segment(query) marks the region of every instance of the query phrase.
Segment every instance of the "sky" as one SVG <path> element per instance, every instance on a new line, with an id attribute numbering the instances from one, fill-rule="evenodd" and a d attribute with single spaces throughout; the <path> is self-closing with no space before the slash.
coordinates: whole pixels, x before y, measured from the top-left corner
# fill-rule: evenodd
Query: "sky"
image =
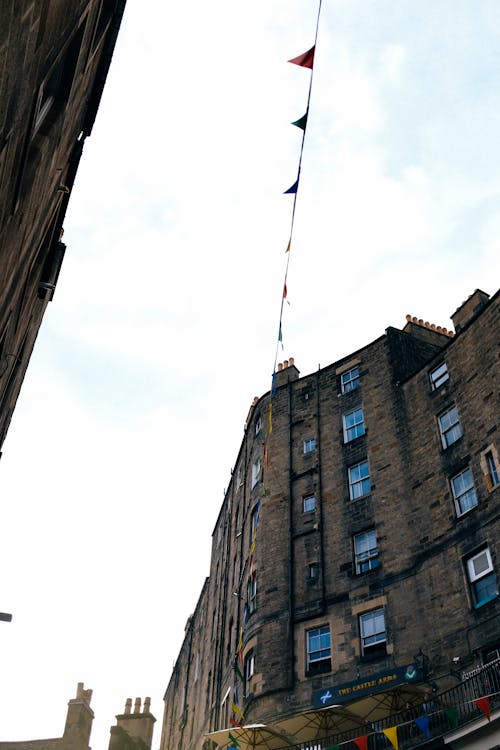
<path id="1" fill-rule="evenodd" d="M 153 750 L 160 745 L 163 695 L 209 566 L 211 535 L 239 448 L 250 403 L 269 389 L 277 350 L 278 325 L 294 197 L 283 194 L 296 180 L 302 131 L 290 124 L 304 114 L 311 73 L 286 61 L 309 49 L 314 41 L 319 3 L 309 0 L 193 1 L 129 0 L 95 128 L 86 143 L 65 224 L 66 258 L 31 360 L 0 462 L 2 500 L 0 611 L 13 613 L 12 623 L 0 623 L 0 740 L 16 740 L 62 736 L 68 700 L 75 696 L 78 681 L 94 691 L 92 748 L 106 750 L 115 715 L 123 711 L 126 697 L 149 696 L 156 723 Z M 309 114 L 296 207 L 278 362 L 293 356 L 302 376 L 340 359 L 383 334 L 388 326 L 404 327 L 406 313 L 451 329 L 450 315 L 476 288 L 495 293 L 500 262 L 500 7 L 497 0 L 322 0 Z"/>

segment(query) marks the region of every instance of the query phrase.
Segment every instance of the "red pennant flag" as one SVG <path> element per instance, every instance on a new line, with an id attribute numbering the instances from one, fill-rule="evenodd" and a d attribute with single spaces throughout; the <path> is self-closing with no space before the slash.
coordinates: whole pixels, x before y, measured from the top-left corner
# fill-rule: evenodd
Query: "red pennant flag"
<path id="1" fill-rule="evenodd" d="M 361 736 L 353 740 L 354 742 L 360 750 L 367 750 L 368 736 L 368 735 L 364 736 Z"/>
<path id="2" fill-rule="evenodd" d="M 267 443 L 267 441 L 264 445 L 264 460 L 266 472 L 270 470 L 270 468 L 269 453 Z"/>
<path id="3" fill-rule="evenodd" d="M 287 286 L 285 281 L 283 291 L 283 299 L 286 299 L 287 297 Z"/>
<path id="4" fill-rule="evenodd" d="M 288 62 L 307 68 L 312 69 L 314 60 L 315 46 L 312 47 L 312 48 L 303 54 L 289 60 Z"/>
<path id="5" fill-rule="evenodd" d="M 230 724 L 235 727 L 242 729 L 244 729 L 244 728 L 241 723 L 238 722 L 233 718 L 231 716 L 230 720 Z"/>
<path id="6" fill-rule="evenodd" d="M 490 702 L 488 697 L 478 699 L 474 700 L 474 702 L 479 709 L 484 713 L 490 722 Z"/>

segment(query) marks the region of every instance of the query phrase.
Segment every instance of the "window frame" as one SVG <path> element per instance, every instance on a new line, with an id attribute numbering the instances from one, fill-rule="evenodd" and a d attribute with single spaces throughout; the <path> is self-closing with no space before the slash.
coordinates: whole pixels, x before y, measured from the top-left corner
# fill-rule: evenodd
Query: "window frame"
<path id="1" fill-rule="evenodd" d="M 319 577 L 319 564 L 316 560 L 312 562 L 308 563 L 308 580 L 312 582 L 318 581 Z"/>
<path id="2" fill-rule="evenodd" d="M 257 608 L 257 575 L 255 571 L 249 576 L 247 583 L 247 603 L 248 611 L 249 615 L 255 612 Z"/>
<path id="3" fill-rule="evenodd" d="M 315 437 L 311 437 L 303 440 L 303 453 L 304 455 L 308 455 L 316 451 L 316 439 Z"/>
<path id="4" fill-rule="evenodd" d="M 316 498 L 314 493 L 310 493 L 303 496 L 302 501 L 302 513 L 313 513 L 316 509 Z M 312 501 L 312 507 L 306 507 L 307 501 Z"/>
<path id="5" fill-rule="evenodd" d="M 340 378 L 341 392 L 342 394 L 350 392 L 358 388 L 361 384 L 359 368 L 359 365 L 358 365 L 340 374 Z M 352 375 L 353 373 L 357 373 L 353 376 Z"/>
<path id="6" fill-rule="evenodd" d="M 465 558 L 465 566 L 473 608 L 478 609 L 499 596 L 499 589 L 495 571 L 490 551 L 488 546 L 483 547 Z M 484 554 L 487 566 L 484 570 L 476 572 L 474 565 L 474 561 L 481 557 Z M 482 593 L 483 586 L 486 581 L 493 582 L 495 589 L 494 593 L 486 593 L 486 597 Z"/>
<path id="7" fill-rule="evenodd" d="M 367 458 L 349 467 L 348 468 L 348 473 L 349 495 L 351 501 L 353 501 L 370 494 L 372 490 L 371 486 L 369 462 Z M 366 476 L 361 476 L 357 479 L 353 479 L 352 472 L 362 466 L 366 465 L 368 470 Z M 362 490 L 360 494 L 355 494 L 354 488 L 360 484 Z M 365 490 L 365 482 L 368 482 L 368 488 Z"/>
<path id="8" fill-rule="evenodd" d="M 260 456 L 252 463 L 252 467 L 251 490 L 259 483 L 260 479 L 261 472 L 262 466 Z"/>
<path id="9" fill-rule="evenodd" d="M 355 570 L 356 575 L 362 575 L 380 566 L 379 553 L 375 527 L 353 535 L 353 543 Z M 373 535 L 374 546 L 369 546 L 367 550 L 356 550 L 356 541 L 370 534 Z M 368 564 L 368 567 L 364 568 L 364 564 Z"/>
<path id="10" fill-rule="evenodd" d="M 252 679 L 255 674 L 255 653 L 254 649 L 250 649 L 244 656 L 244 665 L 243 663 L 244 671 L 244 696 L 247 697 L 250 692 L 250 684 Z"/>
<path id="11" fill-rule="evenodd" d="M 432 369 L 429 373 L 429 379 L 432 392 L 433 391 L 438 390 L 444 383 L 448 381 L 450 376 L 446 361 L 442 361 L 439 365 Z M 442 369 L 443 373 L 439 373 Z"/>
<path id="12" fill-rule="evenodd" d="M 387 655 L 387 628 L 385 616 L 385 610 L 383 606 L 378 608 L 361 613 L 358 616 L 361 652 L 362 657 L 373 658 Z M 373 633 L 364 633 L 364 624 L 375 620 L 382 615 L 383 623 L 383 630 L 379 630 Z M 377 638 L 371 645 L 365 642 L 370 638 Z M 382 644 L 384 649 L 383 654 L 381 648 Z M 376 637 L 382 635 L 381 639 Z"/>
<path id="13" fill-rule="evenodd" d="M 364 410 L 361 406 L 342 415 L 344 443 L 346 444 L 365 434 Z M 355 421 L 350 425 L 347 424 L 348 417 L 361 413 L 361 420 Z"/>
<path id="14" fill-rule="evenodd" d="M 461 517 L 470 511 L 478 505 L 478 499 L 474 481 L 474 477 L 470 466 L 469 465 L 450 478 L 450 485 L 456 513 L 457 517 Z M 468 474 L 470 478 L 470 483 L 462 488 L 458 487 L 457 483 L 463 476 Z M 472 493 L 474 502 L 469 504 L 468 496 Z M 462 507 L 462 503 L 463 499 L 468 505 L 468 507 Z"/>
<path id="15" fill-rule="evenodd" d="M 331 671 L 331 653 L 332 649 L 330 625 L 328 624 L 311 628 L 305 631 L 306 652 L 306 672 L 308 675 L 321 673 Z M 312 648 L 313 639 L 319 639 L 316 648 Z M 328 645 L 321 640 L 328 635 Z"/>
<path id="16" fill-rule="evenodd" d="M 455 403 L 452 403 L 447 409 L 440 413 L 437 417 L 441 441 L 442 446 L 445 450 L 456 442 L 463 436 L 463 432 L 458 413 L 458 410 Z M 442 420 L 452 412 L 454 412 L 455 417 L 455 421 L 450 423 L 450 425 L 445 427 Z M 448 440 L 448 435 L 452 435 L 453 439 Z M 455 436 L 455 430 L 458 429 L 459 434 Z"/>

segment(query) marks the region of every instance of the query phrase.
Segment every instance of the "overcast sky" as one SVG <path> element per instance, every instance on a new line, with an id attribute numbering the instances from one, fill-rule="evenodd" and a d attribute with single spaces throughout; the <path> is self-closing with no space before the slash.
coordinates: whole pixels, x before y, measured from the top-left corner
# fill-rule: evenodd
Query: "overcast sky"
<path id="1" fill-rule="evenodd" d="M 296 179 L 302 131 L 289 124 L 304 114 L 311 71 L 285 62 L 313 45 L 318 5 L 314 0 L 191 1 L 129 0 L 96 126 L 85 147 L 65 226 L 66 255 L 55 296 L 47 312 L 0 461 L 2 498 L 0 610 L 14 613 L 12 624 L 0 623 L 0 740 L 15 740 L 61 736 L 68 702 L 80 681 L 94 690 L 93 750 L 107 749 L 110 727 L 128 697 L 150 695 L 157 722 L 152 748 L 159 748 L 164 691 L 209 565 L 211 534 L 237 453 L 251 400 L 270 389 L 293 198 L 283 193 Z M 389 325 L 404 327 L 406 313 L 451 328 L 450 314 L 478 287 L 491 294 L 497 290 L 500 250 L 500 5 L 497 0 L 323 0 L 291 255 L 279 361 L 292 355 L 303 376 L 378 338 Z"/>

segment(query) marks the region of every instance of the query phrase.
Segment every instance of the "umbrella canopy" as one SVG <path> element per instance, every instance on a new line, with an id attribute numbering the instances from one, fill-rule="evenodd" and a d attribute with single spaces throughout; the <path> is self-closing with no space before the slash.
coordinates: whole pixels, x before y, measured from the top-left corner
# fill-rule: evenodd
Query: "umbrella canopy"
<path id="1" fill-rule="evenodd" d="M 237 727 L 233 727 L 212 732 L 205 735 L 206 738 L 215 742 L 222 748 L 235 745 L 234 739 L 236 740 L 240 750 L 252 750 L 256 748 L 263 750 L 278 750 L 291 744 L 294 744 L 295 740 L 289 736 L 285 730 L 281 731 L 275 726 L 260 724 L 245 725 L 241 728 Z"/>
<path id="2" fill-rule="evenodd" d="M 277 730 L 293 736 L 295 743 L 299 743 L 329 737 L 347 731 L 363 727 L 402 710 L 407 702 L 413 704 L 422 701 L 422 693 L 412 686 L 405 685 L 399 687 L 394 690 L 365 697 L 347 704 L 309 711 L 300 714 L 287 717 L 273 724 Z"/>

